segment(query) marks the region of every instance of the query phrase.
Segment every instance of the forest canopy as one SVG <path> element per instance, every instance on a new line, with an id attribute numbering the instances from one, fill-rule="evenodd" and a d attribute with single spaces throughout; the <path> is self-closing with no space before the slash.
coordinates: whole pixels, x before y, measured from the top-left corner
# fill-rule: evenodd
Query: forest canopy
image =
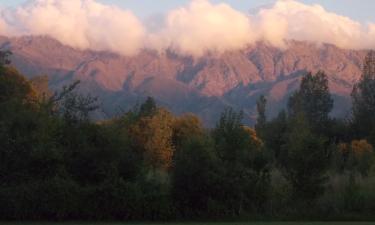
<path id="1" fill-rule="evenodd" d="M 9 64 L 9 52 L 0 52 L 0 219 L 37 220 L 149 220 L 252 218 L 257 215 L 273 218 L 288 218 L 347 219 L 364 217 L 375 219 L 372 214 L 375 209 L 375 183 L 374 160 L 375 130 L 375 53 L 370 51 L 364 63 L 363 75 L 353 89 L 353 114 L 348 118 L 342 119 L 332 118 L 330 114 L 334 103 L 329 90 L 329 82 L 324 72 L 308 73 L 302 77 L 300 87 L 289 99 L 287 108 L 271 119 L 266 117 L 267 99 L 262 95 L 257 102 L 258 118 L 255 128 L 244 126 L 244 113 L 227 107 L 214 128 L 205 128 L 199 118 L 193 114 L 177 116 L 157 104 L 151 96 L 141 104 L 114 118 L 100 122 L 92 120 L 90 115 L 98 109 L 98 99 L 80 93 L 77 89 L 78 81 L 54 93 L 48 89 L 48 80 L 43 77 L 28 80 Z"/>

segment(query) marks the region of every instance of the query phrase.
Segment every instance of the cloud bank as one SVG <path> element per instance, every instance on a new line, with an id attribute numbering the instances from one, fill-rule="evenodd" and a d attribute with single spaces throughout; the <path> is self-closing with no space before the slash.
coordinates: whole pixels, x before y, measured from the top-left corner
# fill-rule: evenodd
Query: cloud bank
<path id="1" fill-rule="evenodd" d="M 0 34 L 8 36 L 35 35 L 48 35 L 67 45 L 81 49 L 105 50 L 117 52 L 124 55 L 133 55 L 143 48 L 155 49 L 160 51 L 171 49 L 181 54 L 197 56 L 201 56 L 209 52 L 222 53 L 226 51 L 238 50 L 262 40 L 274 46 L 283 48 L 287 47 L 286 40 L 295 40 L 334 44 L 342 48 L 358 49 L 367 48 L 375 48 L 375 23 L 362 24 L 349 18 L 329 12 L 319 5 L 307 5 L 294 0 L 279 0 L 269 7 L 261 9 L 254 13 L 248 14 L 234 9 L 228 4 L 214 4 L 207 0 L 193 0 L 187 5 L 170 11 L 156 24 L 149 20 L 142 22 L 131 11 L 122 9 L 115 6 L 102 4 L 92 0 L 29 0 L 27 3 L 15 9 L 7 8 L 0 9 Z"/>
<path id="2" fill-rule="evenodd" d="M 262 9 L 252 18 L 258 23 L 258 28 L 261 34 L 261 38 L 277 46 L 283 45 L 285 40 L 291 39 L 303 41 L 308 41 L 320 43 L 331 43 L 343 48 L 357 49 L 364 48 L 371 48 L 375 47 L 374 24 L 364 25 L 347 17 L 341 16 L 331 12 L 326 11 L 321 5 L 306 5 L 293 0 L 280 0 L 274 4 L 272 8 Z"/>
<path id="3" fill-rule="evenodd" d="M 64 44 L 77 48 L 83 49 L 104 50 L 115 51 L 126 55 L 135 54 L 143 45 L 144 38 L 146 34 L 142 24 L 132 12 L 113 6 L 105 5 L 98 3 L 93 0 L 30 0 L 25 4 L 16 9 L 6 9 L 2 10 L 0 20 L 0 33 L 9 36 L 32 35 L 48 35 L 58 40 Z"/>
<path id="4" fill-rule="evenodd" d="M 224 52 L 227 50 L 243 48 L 249 43 L 256 41 L 253 34 L 253 30 L 248 17 L 242 13 L 235 10 L 226 4 L 219 4 L 215 5 L 205 0 L 195 0 L 185 7 L 173 10 L 167 14 L 162 31 L 154 36 L 159 40 L 159 44 L 165 43 L 165 47 L 169 47 L 181 53 L 196 55 L 202 55 L 208 51 L 212 51 Z M 157 44 L 153 46 L 161 46 Z"/>

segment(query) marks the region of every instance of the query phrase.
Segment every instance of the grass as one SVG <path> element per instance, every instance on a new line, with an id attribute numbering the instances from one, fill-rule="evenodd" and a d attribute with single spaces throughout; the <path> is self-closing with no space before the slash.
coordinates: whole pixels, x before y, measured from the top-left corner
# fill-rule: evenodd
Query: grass
<path id="1" fill-rule="evenodd" d="M 62 223 L 35 222 L 27 223 L 29 222 L 4 222 L 0 224 L 1 225 L 375 225 L 375 222 L 227 222 L 223 223 L 217 222 L 185 223 L 120 223 L 92 222 L 94 223 L 86 222 L 80 223 L 76 222 Z"/>

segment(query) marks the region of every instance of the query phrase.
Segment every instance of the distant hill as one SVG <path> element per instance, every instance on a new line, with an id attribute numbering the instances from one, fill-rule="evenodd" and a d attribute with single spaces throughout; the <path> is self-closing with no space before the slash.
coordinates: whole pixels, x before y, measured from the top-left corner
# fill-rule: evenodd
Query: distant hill
<path id="1" fill-rule="evenodd" d="M 244 110 L 247 123 L 252 123 L 256 117 L 255 106 L 257 98 L 261 95 L 266 95 L 269 100 L 269 115 L 273 116 L 284 107 L 288 97 L 299 85 L 300 78 L 308 71 L 324 70 L 329 77 L 331 91 L 336 99 L 333 115 L 338 116 L 345 116 L 349 113 L 350 103 L 350 93 L 353 85 L 360 76 L 361 72 L 361 64 L 367 51 L 344 50 L 328 44 L 318 46 L 314 44 L 305 42 L 289 41 L 287 49 L 278 49 L 261 42 L 240 51 L 230 52 L 220 55 L 209 54 L 198 59 L 190 57 L 178 55 L 170 51 L 159 53 L 149 50 L 145 50 L 133 57 L 125 57 L 111 52 L 98 52 L 87 50 L 79 50 L 66 46 L 51 38 L 38 36 L 26 36 L 17 38 L 0 37 L 0 45 L 2 49 L 10 49 L 13 53 L 12 64 L 30 78 L 42 75 L 48 75 L 50 89 L 57 89 L 76 80 L 82 80 L 81 90 L 97 96 L 101 99 L 103 111 L 101 117 L 106 118 L 111 117 L 128 109 L 138 103 L 143 101 L 145 97 L 152 96 L 162 105 L 179 114 L 190 112 L 196 113 L 202 118 L 206 125 L 213 125 L 224 108 L 228 106 Z"/>

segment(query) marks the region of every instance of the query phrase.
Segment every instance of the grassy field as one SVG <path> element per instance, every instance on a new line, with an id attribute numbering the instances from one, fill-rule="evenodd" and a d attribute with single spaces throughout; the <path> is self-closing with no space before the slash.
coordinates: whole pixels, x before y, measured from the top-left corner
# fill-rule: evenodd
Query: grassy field
<path id="1" fill-rule="evenodd" d="M 82 223 L 76 223 L 72 222 L 66 223 L 56 223 L 34 222 L 30 223 L 24 222 L 26 223 L 20 222 L 13 223 L 9 222 L 0 222 L 0 225 L 375 225 L 375 222 L 244 222 L 222 223 L 212 223 L 206 222 L 208 223 L 201 222 L 203 223 L 107 223 L 103 222 L 99 223 L 88 223 L 90 222 Z"/>

